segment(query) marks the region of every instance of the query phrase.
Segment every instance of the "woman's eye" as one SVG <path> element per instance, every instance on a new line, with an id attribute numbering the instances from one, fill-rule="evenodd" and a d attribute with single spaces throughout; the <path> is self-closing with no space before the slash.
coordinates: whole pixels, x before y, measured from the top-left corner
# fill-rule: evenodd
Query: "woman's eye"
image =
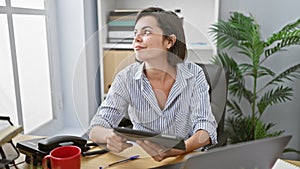
<path id="1" fill-rule="evenodd" d="M 145 36 L 146 35 L 150 35 L 151 33 L 151 31 L 149 30 L 144 30 L 140 33 L 137 32 L 139 31 L 134 31 L 133 33 L 134 37 L 138 36 L 139 34 Z"/>
<path id="2" fill-rule="evenodd" d="M 148 35 L 152 33 L 148 30 L 146 30 L 142 33 L 145 35 Z"/>

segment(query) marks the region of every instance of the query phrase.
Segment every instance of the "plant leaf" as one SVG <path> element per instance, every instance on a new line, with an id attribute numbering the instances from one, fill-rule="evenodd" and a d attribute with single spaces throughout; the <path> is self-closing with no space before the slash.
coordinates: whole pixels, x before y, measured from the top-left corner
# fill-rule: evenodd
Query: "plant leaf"
<path id="1" fill-rule="evenodd" d="M 292 23 L 290 23 L 285 26 L 279 31 L 276 33 L 272 34 L 272 36 L 268 38 L 266 45 L 268 45 L 268 46 L 275 42 L 275 41 L 282 40 L 283 37 L 290 37 L 286 35 L 296 35 L 298 34 L 299 36 L 300 24 L 300 19 L 298 19 L 298 20 Z M 288 33 L 293 32 L 290 34 Z M 286 32 L 287 34 L 285 34 Z"/>
<path id="2" fill-rule="evenodd" d="M 266 67 L 262 66 L 258 66 L 258 75 L 257 73 L 258 78 L 260 78 L 264 76 L 269 76 L 274 77 L 275 75 L 275 73 L 270 69 Z"/>
<path id="3" fill-rule="evenodd" d="M 293 45 L 300 45 L 300 19 L 298 19 L 298 20 L 292 23 L 288 24 L 281 29 L 281 30 L 276 33 L 272 34 L 272 36 L 268 38 L 268 39 L 265 44 L 266 49 L 268 46 L 269 48 L 265 50 L 265 58 L 267 58 L 278 51 L 283 50 L 285 47 Z"/>
<path id="4" fill-rule="evenodd" d="M 243 116 L 243 113 L 241 108 L 238 103 L 239 102 L 237 102 L 234 100 L 227 100 L 227 102 L 226 106 L 228 107 L 227 111 L 231 113 L 235 116 L 239 117 Z"/>
<path id="5" fill-rule="evenodd" d="M 231 144 L 238 143 L 244 141 L 246 141 L 253 140 L 253 136 L 250 131 L 251 123 L 251 118 L 248 116 L 244 116 L 242 117 L 237 117 L 239 118 L 231 117 L 227 118 L 226 123 L 226 130 L 229 134 L 229 141 Z"/>
<path id="6" fill-rule="evenodd" d="M 293 90 L 291 87 L 287 87 L 279 86 L 274 90 L 272 89 L 268 91 L 265 93 L 257 104 L 258 109 L 260 116 L 262 115 L 265 110 L 268 106 L 282 102 L 284 102 L 288 100 L 291 100 L 291 98 L 293 95 Z"/>
<path id="7" fill-rule="evenodd" d="M 233 116 L 234 117 L 229 117 L 226 121 L 227 130 L 225 131 L 229 133 L 229 142 L 232 144 L 241 142 L 246 141 L 263 138 L 268 137 L 272 137 L 280 135 L 284 132 L 283 130 L 275 131 L 271 131 L 272 127 L 276 126 L 275 125 L 274 123 L 265 123 L 256 117 L 254 119 L 255 128 L 254 129 L 254 133 L 249 132 L 251 131 L 252 123 L 251 124 L 252 119 L 251 116 L 243 116 L 239 117 Z"/>
<path id="8" fill-rule="evenodd" d="M 288 32 L 283 32 L 281 33 L 283 37 L 278 41 L 276 45 L 272 47 L 265 50 L 265 57 L 267 58 L 271 55 L 279 51 L 288 46 L 295 45 L 300 45 L 300 30 L 297 31 L 292 33 Z"/>
<path id="9" fill-rule="evenodd" d="M 270 86 L 268 85 L 273 85 L 281 83 L 284 83 L 284 79 L 289 81 L 293 81 L 293 79 L 295 79 L 300 78 L 300 64 L 297 64 L 287 69 L 281 73 L 265 85 L 265 87 Z"/>
<path id="10" fill-rule="evenodd" d="M 256 24 L 253 17 L 252 16 L 250 17 L 246 16 L 241 13 L 237 12 L 233 12 L 227 22 L 220 20 L 217 24 L 213 24 L 211 28 L 210 29 L 210 33 L 212 34 L 214 41 L 216 41 L 217 45 L 220 49 L 224 49 L 226 48 L 230 49 L 233 47 L 237 47 L 241 49 L 245 52 L 252 47 L 253 46 L 251 42 L 257 40 L 255 39 L 260 39 L 259 36 L 259 25 Z"/>
<path id="11" fill-rule="evenodd" d="M 239 43 L 237 39 L 239 39 L 238 34 L 237 32 L 232 30 L 231 25 L 221 20 L 218 23 L 213 25 L 210 29 L 211 29 L 210 33 L 212 33 L 213 40 L 216 42 L 218 48 L 231 48 L 235 46 Z"/>
<path id="12" fill-rule="evenodd" d="M 285 148 L 283 152 L 284 153 L 294 152 L 300 155 L 300 151 L 292 148 Z"/>
<path id="13" fill-rule="evenodd" d="M 245 88 L 245 82 L 244 78 L 247 74 L 247 68 L 246 70 L 247 65 L 242 64 L 238 65 L 236 61 L 230 57 L 225 53 L 218 53 L 218 55 L 213 58 L 213 62 L 220 65 L 229 72 L 229 76 L 228 89 L 230 93 L 231 94 L 235 97 L 237 97 L 240 101 L 242 97 L 243 97 L 250 101 L 250 103 L 253 96 L 252 92 Z"/>

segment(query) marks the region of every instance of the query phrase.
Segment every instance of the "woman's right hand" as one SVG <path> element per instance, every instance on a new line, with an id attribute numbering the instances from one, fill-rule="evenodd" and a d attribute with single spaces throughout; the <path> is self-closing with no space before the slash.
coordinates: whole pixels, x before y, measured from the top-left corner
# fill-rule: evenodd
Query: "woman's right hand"
<path id="1" fill-rule="evenodd" d="M 121 152 L 127 148 L 131 147 L 133 145 L 129 143 L 127 143 L 127 139 L 123 137 L 119 136 L 114 133 L 110 134 L 112 135 L 106 137 L 107 147 L 110 150 L 117 153 Z"/>
<path id="2" fill-rule="evenodd" d="M 105 143 L 107 144 L 107 148 L 112 151 L 115 152 L 119 153 L 120 152 L 127 148 L 132 146 L 132 144 L 128 143 L 127 142 L 126 138 L 116 135 L 111 128 L 106 128 L 99 126 L 94 126 L 91 130 L 89 134 L 90 139 L 94 142 L 97 143 Z"/>

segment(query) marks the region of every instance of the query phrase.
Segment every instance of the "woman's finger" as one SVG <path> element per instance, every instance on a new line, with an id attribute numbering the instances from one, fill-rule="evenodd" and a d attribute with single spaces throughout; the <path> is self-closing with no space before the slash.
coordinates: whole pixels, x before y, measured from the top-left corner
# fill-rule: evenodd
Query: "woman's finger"
<path id="1" fill-rule="evenodd" d="M 118 136 L 112 136 L 107 138 L 107 148 L 112 151 L 116 152 L 120 152 L 127 148 L 131 147 L 132 145 L 131 143 L 127 143 L 125 138 Z"/>
<path id="2" fill-rule="evenodd" d="M 154 143 L 147 141 L 149 142 L 140 140 L 136 142 L 151 156 L 154 160 L 159 162 L 163 160 L 166 157 L 160 156 L 159 152 L 164 150 L 161 147 Z"/>
<path id="3" fill-rule="evenodd" d="M 154 156 L 158 155 L 158 151 L 157 150 L 152 148 L 152 147 L 145 143 L 146 142 L 142 140 L 138 140 L 137 142 L 149 155 L 153 157 Z"/>

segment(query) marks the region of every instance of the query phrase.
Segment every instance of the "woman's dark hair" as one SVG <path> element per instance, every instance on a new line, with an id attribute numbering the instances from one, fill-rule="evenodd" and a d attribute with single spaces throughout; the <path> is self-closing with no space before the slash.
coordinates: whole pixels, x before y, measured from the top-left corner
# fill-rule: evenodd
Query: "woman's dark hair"
<path id="1" fill-rule="evenodd" d="M 158 27 L 162 28 L 164 38 L 168 39 L 170 35 L 174 34 L 176 37 L 176 41 L 174 45 L 169 49 L 168 56 L 168 61 L 171 65 L 175 65 L 180 62 L 182 62 L 185 60 L 186 56 L 187 49 L 186 48 L 185 36 L 182 23 L 182 19 L 179 18 L 174 12 L 170 11 L 165 11 L 164 9 L 156 7 L 149 7 L 139 12 L 137 16 L 135 24 L 136 24 L 139 19 L 145 16 L 152 16 L 156 19 L 158 23 Z"/>

